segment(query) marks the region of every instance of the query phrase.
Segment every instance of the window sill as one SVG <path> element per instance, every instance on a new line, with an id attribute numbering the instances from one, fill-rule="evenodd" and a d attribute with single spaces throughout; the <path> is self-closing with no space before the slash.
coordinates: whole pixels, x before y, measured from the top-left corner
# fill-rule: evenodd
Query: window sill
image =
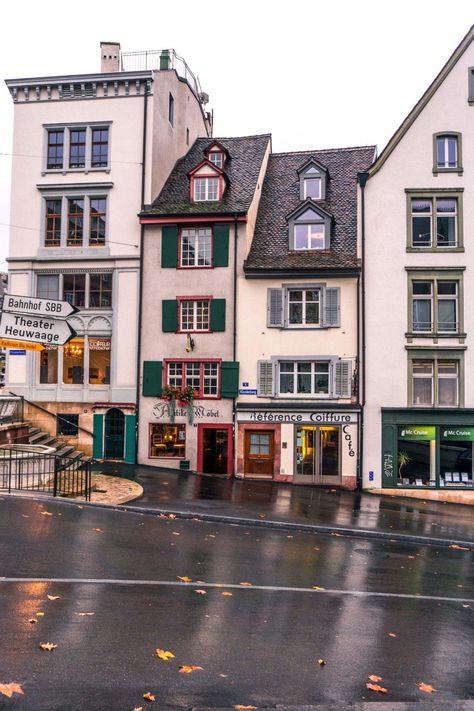
<path id="1" fill-rule="evenodd" d="M 419 247 L 407 246 L 406 251 L 410 253 L 433 253 L 440 252 L 438 253 L 455 252 L 464 252 L 465 250 L 463 246 L 443 247 Z"/>
<path id="2" fill-rule="evenodd" d="M 418 332 L 405 332 L 405 338 L 411 342 L 414 339 L 430 339 L 435 341 L 439 339 L 457 339 L 463 343 L 468 334 L 458 332 L 448 333 L 430 332 L 432 333 Z"/>
<path id="3" fill-rule="evenodd" d="M 50 174 L 57 174 L 66 175 L 76 173 L 80 174 L 84 174 L 102 172 L 109 174 L 111 172 L 111 168 L 107 166 L 102 167 L 76 168 L 48 168 L 41 171 L 41 175 L 44 176 Z"/>
<path id="4" fill-rule="evenodd" d="M 444 168 L 436 167 L 438 168 L 433 168 L 433 175 L 436 176 L 440 173 L 445 173 L 456 174 L 460 176 L 463 175 L 463 169 L 462 165 L 457 167 L 449 168 Z"/>

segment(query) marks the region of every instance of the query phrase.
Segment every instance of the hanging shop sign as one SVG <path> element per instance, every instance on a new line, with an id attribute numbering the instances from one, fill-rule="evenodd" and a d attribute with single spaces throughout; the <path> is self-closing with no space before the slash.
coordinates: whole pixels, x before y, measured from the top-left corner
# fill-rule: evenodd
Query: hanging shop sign
<path id="1" fill-rule="evenodd" d="M 416 426 L 404 427 L 400 428 L 399 434 L 399 438 L 405 440 L 412 440 L 416 441 L 425 440 L 432 441 L 436 440 L 436 426 L 428 426 L 418 425 Z"/>

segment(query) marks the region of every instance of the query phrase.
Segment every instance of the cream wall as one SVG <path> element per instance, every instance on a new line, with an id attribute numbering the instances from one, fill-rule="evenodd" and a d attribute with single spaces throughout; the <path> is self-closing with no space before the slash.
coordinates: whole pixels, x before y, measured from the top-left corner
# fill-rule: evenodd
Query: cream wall
<path id="1" fill-rule="evenodd" d="M 465 407 L 474 407 L 474 392 L 472 374 L 474 370 L 474 350 L 468 346 L 474 330 L 474 312 L 470 307 L 474 297 L 473 269 L 474 265 L 474 182 L 474 107 L 468 104 L 468 67 L 474 66 L 474 49 L 471 45 L 456 65 L 381 168 L 367 183 L 366 192 L 366 349 L 366 396 L 363 476 L 365 486 L 381 486 L 381 432 L 380 407 L 407 407 L 407 360 L 405 333 L 407 329 L 407 274 L 404 267 L 466 267 L 464 274 L 464 322 L 468 347 L 464 355 L 465 385 Z M 407 213 L 406 188 L 463 188 L 464 253 L 406 253 Z M 433 175 L 433 134 L 445 131 L 462 132 L 463 176 L 456 173 Z M 460 345 L 458 339 L 444 339 L 437 346 Z M 431 345 L 431 340 L 414 338 L 413 345 Z M 368 471 L 374 472 L 374 481 L 369 484 Z"/>

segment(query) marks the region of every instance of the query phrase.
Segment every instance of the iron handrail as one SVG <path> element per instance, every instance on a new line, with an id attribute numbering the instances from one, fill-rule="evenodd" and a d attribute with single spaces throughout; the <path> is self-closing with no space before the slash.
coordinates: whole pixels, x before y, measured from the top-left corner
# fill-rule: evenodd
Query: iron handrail
<path id="1" fill-rule="evenodd" d="M 34 402 L 29 400 L 23 396 L 17 395 L 10 390 L 10 394 L 15 397 L 19 397 L 25 402 L 43 412 L 53 417 L 57 420 L 63 421 L 73 425 L 79 430 L 88 434 L 94 439 L 96 437 L 95 433 L 94 433 L 83 427 L 73 422 L 68 420 L 64 417 L 52 412 L 38 404 Z"/>

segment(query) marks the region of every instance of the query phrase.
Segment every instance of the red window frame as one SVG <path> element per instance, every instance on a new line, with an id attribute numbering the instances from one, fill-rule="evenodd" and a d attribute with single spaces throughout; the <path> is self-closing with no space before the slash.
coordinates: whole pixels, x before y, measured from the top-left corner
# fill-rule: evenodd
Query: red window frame
<path id="1" fill-rule="evenodd" d="M 201 296 L 197 296 L 193 295 L 191 296 L 177 296 L 176 299 L 178 302 L 178 333 L 193 333 L 197 334 L 204 333 L 211 333 L 211 301 L 213 297 L 209 295 Z M 185 301 L 190 301 L 194 302 L 199 301 L 207 301 L 208 303 L 209 321 L 208 328 L 200 330 L 196 329 L 187 330 L 189 329 L 183 329 L 182 325 L 181 304 Z"/>
<path id="2" fill-rule="evenodd" d="M 192 202 L 217 202 L 222 199 L 223 189 L 223 179 L 221 175 L 217 172 L 213 173 L 209 172 L 210 173 L 201 173 L 191 176 L 190 185 L 190 198 Z M 218 180 L 218 196 L 217 200 L 203 200 L 197 201 L 195 198 L 195 179 L 205 179 L 207 178 L 213 178 Z M 216 165 L 217 170 L 221 170 L 217 167 Z"/>
<path id="3" fill-rule="evenodd" d="M 213 165 L 214 165 L 221 170 L 223 169 L 225 161 L 225 155 L 224 151 L 220 150 L 209 150 L 207 154 L 207 160 Z M 221 159 L 221 165 L 217 165 L 211 161 L 211 155 L 220 155 Z"/>
<path id="4" fill-rule="evenodd" d="M 187 363 L 199 363 L 200 367 L 200 390 L 195 392 L 195 399 L 205 399 L 220 400 L 221 398 L 220 392 L 221 380 L 221 367 L 222 359 L 209 358 L 205 359 L 191 358 L 183 359 L 172 358 L 163 360 L 165 366 L 163 370 L 164 378 L 163 385 L 169 384 L 169 364 L 182 364 L 183 371 Z M 217 395 L 201 395 L 201 390 L 204 379 L 204 364 L 208 363 L 215 363 L 218 365 L 217 380 Z"/>
<path id="5" fill-rule="evenodd" d="M 214 269 L 213 262 L 214 233 L 213 224 L 200 224 L 196 225 L 190 224 L 179 228 L 178 243 L 178 262 L 177 269 Z M 182 265 L 182 231 L 191 229 L 210 229 L 211 233 L 211 250 L 210 257 L 211 265 Z"/>

